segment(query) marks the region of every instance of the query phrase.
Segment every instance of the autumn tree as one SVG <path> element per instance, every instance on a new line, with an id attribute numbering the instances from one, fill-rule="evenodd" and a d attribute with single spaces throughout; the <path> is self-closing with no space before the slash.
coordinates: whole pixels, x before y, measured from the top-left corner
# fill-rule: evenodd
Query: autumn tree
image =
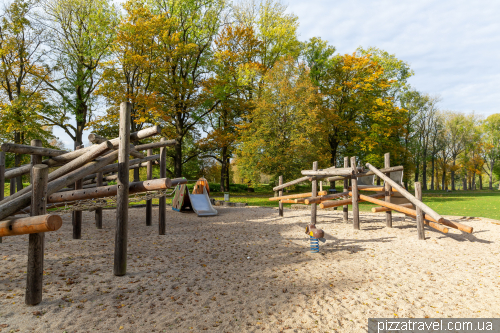
<path id="1" fill-rule="evenodd" d="M 486 118 L 483 124 L 484 140 L 485 144 L 485 148 L 483 158 L 486 162 L 483 167 L 483 170 L 488 174 L 489 178 L 489 189 L 492 190 L 493 188 L 493 177 L 495 165 L 500 159 L 500 114 L 493 114 Z"/>
<path id="2" fill-rule="evenodd" d="M 45 82 L 60 99 L 58 117 L 45 117 L 52 125 L 61 127 L 74 141 L 75 147 L 81 144 L 83 132 L 92 116 L 95 102 L 95 91 L 102 81 L 102 70 L 101 65 L 112 54 L 111 45 L 114 40 L 118 17 L 117 9 L 107 0 L 46 0 L 42 2 L 44 13 L 43 20 L 49 35 L 49 40 L 51 71 L 54 81 L 49 81 L 44 78 Z M 77 124 L 72 125 L 70 121 L 73 116 Z"/>
<path id="3" fill-rule="evenodd" d="M 43 116 L 51 116 L 51 110 L 46 93 L 39 77 L 47 74 L 42 62 L 44 34 L 42 28 L 37 24 L 31 15 L 35 4 L 30 1 L 16 0 L 9 5 L 6 5 L 0 20 L 0 125 L 2 129 L 0 136 L 0 141 L 13 141 L 19 144 L 24 144 L 31 139 L 41 139 L 46 143 L 52 136 L 51 130 L 46 124 Z M 21 166 L 21 155 L 15 155 L 15 166 Z M 22 188 L 22 180 L 20 176 L 17 180 L 18 189 Z"/>
<path id="4" fill-rule="evenodd" d="M 313 161 L 318 160 L 323 166 L 328 159 L 325 155 L 318 154 L 319 146 L 317 139 L 317 116 L 315 87 L 311 83 L 308 72 L 304 66 L 289 58 L 278 63 L 265 74 L 261 98 L 256 102 L 255 109 L 247 115 L 247 120 L 238 126 L 241 134 L 241 141 L 238 152 L 238 167 L 244 177 L 258 183 L 261 173 L 277 176 L 282 174 L 286 180 L 290 180 L 300 176 L 300 170 L 310 168 Z"/>
<path id="5" fill-rule="evenodd" d="M 213 71 L 214 77 L 206 82 L 205 88 L 220 101 L 219 105 L 209 114 L 205 122 L 207 135 L 201 142 L 201 147 L 205 152 L 205 157 L 212 157 L 221 164 L 221 176 L 220 191 L 229 191 L 230 159 L 233 155 L 237 144 L 238 138 L 236 127 L 242 119 L 242 115 L 248 110 L 252 109 L 252 101 L 245 98 L 245 91 L 251 88 L 250 83 L 260 69 L 260 64 L 256 62 L 256 54 L 258 54 L 261 43 L 255 36 L 251 28 L 239 25 L 234 26 L 228 25 L 221 32 L 215 42 Z"/>

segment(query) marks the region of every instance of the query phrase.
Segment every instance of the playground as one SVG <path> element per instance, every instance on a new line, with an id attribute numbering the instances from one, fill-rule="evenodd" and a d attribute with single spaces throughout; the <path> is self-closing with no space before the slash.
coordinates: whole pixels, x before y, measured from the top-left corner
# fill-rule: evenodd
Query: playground
<path id="1" fill-rule="evenodd" d="M 326 243 L 321 243 L 320 254 L 311 254 L 308 250 L 309 241 L 304 234 L 304 227 L 310 220 L 310 212 L 285 209 L 283 219 L 275 208 L 233 208 L 217 207 L 218 217 L 199 218 L 193 213 L 178 213 L 167 206 L 166 215 L 167 227 L 165 235 L 158 235 L 158 207 L 153 207 L 153 226 L 144 226 L 145 208 L 129 209 L 128 268 L 126 276 L 117 277 L 112 274 L 116 210 L 103 210 L 103 229 L 94 228 L 94 212 L 83 212 L 82 240 L 72 240 L 71 214 L 62 214 L 63 223 L 60 229 L 46 234 L 44 269 L 43 302 L 33 308 L 24 304 L 28 235 L 4 238 L 0 270 L 0 319 L 2 332 L 25 331 L 91 332 L 96 331 L 143 332 L 185 332 L 194 331 L 233 332 L 250 331 L 287 332 L 324 331 L 357 332 L 365 330 L 367 317 L 445 317 L 500 317 L 500 293 L 497 264 L 500 259 L 497 241 L 500 236 L 499 221 L 484 219 L 464 220 L 447 216 L 446 218 L 474 227 L 474 233 L 470 234 L 451 229 L 447 235 L 430 228 L 425 230 L 426 241 L 418 241 L 416 223 L 394 212 L 392 229 L 385 228 L 385 214 L 360 213 L 361 230 L 353 230 L 352 223 L 343 223 L 342 211 L 317 210 L 317 223 L 325 232 Z"/>

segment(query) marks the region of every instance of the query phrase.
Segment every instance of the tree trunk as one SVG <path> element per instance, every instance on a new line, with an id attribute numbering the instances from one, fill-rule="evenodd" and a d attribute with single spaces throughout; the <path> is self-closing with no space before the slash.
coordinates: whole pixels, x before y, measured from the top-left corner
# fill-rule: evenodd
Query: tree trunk
<path id="1" fill-rule="evenodd" d="M 490 167 L 489 180 L 489 190 L 492 190 L 493 188 L 493 172 L 494 162 L 493 159 L 490 163 Z"/>
<path id="2" fill-rule="evenodd" d="M 468 190 L 472 190 L 472 178 L 470 174 L 470 173 L 469 171 L 467 175 L 468 179 Z"/>
<path id="3" fill-rule="evenodd" d="M 426 157 L 427 151 L 425 151 L 424 154 L 423 158 L 422 173 L 422 190 L 427 190 L 427 161 Z"/>
<path id="4" fill-rule="evenodd" d="M 182 136 L 178 136 L 177 138 L 177 142 L 174 147 L 175 152 L 174 161 L 174 177 L 179 178 L 177 177 L 182 177 Z"/>
<path id="5" fill-rule="evenodd" d="M 228 156 L 226 164 L 226 191 L 230 192 L 230 159 Z"/>
<path id="6" fill-rule="evenodd" d="M 466 175 L 464 175 L 462 180 L 463 184 L 463 189 L 461 190 L 467 190 L 467 180 Z"/>
<path id="7" fill-rule="evenodd" d="M 456 156 L 453 156 L 453 166 L 451 172 L 451 187 L 452 191 L 454 191 L 456 190 L 455 185 L 455 170 L 456 160 Z"/>
<path id="8" fill-rule="evenodd" d="M 16 187 L 18 192 L 23 189 L 22 176 L 17 176 L 16 179 L 17 186 Z M 20 154 L 15 154 L 15 167 L 20 167 L 22 162 L 22 155 Z M 15 132 L 15 135 L 14 140 L 16 144 L 22 144 L 22 137 L 20 132 Z"/>
<path id="9" fill-rule="evenodd" d="M 475 173 L 472 173 L 471 178 L 471 189 L 474 190 L 475 190 L 476 181 L 475 177 L 476 179 L 475 175 L 476 177 Z"/>
<path id="10" fill-rule="evenodd" d="M 433 190 L 435 189 L 434 183 L 435 171 L 435 159 L 434 154 L 431 159 L 431 182 L 430 189 Z"/>
<path id="11" fill-rule="evenodd" d="M 221 167 L 220 188 L 220 190 L 221 192 L 225 192 L 225 179 L 226 163 L 226 159 L 224 158 L 222 158 Z"/>
<path id="12" fill-rule="evenodd" d="M 442 190 L 445 190 L 445 186 L 446 172 L 445 167 L 443 164 L 442 175 Z"/>
<path id="13" fill-rule="evenodd" d="M 478 177 L 479 177 L 479 186 L 480 190 L 483 190 L 482 175 L 481 173 Z"/>

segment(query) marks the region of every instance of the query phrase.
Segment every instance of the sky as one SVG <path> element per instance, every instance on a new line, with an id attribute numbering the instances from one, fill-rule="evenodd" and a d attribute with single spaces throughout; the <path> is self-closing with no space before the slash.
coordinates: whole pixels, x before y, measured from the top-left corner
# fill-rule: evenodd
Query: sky
<path id="1" fill-rule="evenodd" d="M 441 98 L 440 109 L 468 113 L 473 112 L 485 116 L 500 112 L 500 0 L 441 0 L 437 1 L 423 0 L 335 0 L 288 0 L 288 11 L 299 17 L 299 39 L 305 41 L 312 37 L 320 37 L 336 47 L 339 54 L 352 53 L 360 46 L 366 48 L 372 46 L 382 49 L 409 63 L 415 74 L 408 81 L 417 90 Z M 68 148 L 73 149 L 73 142 L 62 130 L 54 128 L 54 134 L 60 138 Z"/>
<path id="2" fill-rule="evenodd" d="M 500 0 L 441 0 L 437 1 L 421 0 L 347 0 L 328 1 L 324 0 L 288 0 L 288 9 L 299 17 L 300 26 L 299 31 L 301 40 L 307 40 L 312 37 L 320 37 L 336 47 L 339 54 L 352 53 L 360 46 L 366 48 L 372 46 L 382 49 L 409 63 L 415 74 L 408 81 L 416 90 L 441 97 L 440 109 L 480 114 L 486 116 L 500 112 Z"/>

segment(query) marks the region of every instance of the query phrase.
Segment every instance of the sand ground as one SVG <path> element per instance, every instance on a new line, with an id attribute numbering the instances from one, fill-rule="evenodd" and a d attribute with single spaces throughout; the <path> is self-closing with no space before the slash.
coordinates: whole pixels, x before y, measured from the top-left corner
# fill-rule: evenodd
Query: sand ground
<path id="1" fill-rule="evenodd" d="M 218 208 L 220 216 L 199 219 L 195 214 L 183 214 L 167 210 L 167 236 L 158 236 L 157 214 L 159 209 L 154 210 L 154 225 L 148 228 L 144 223 L 145 209 L 130 209 L 128 252 L 128 271 L 125 277 L 116 277 L 112 274 L 113 262 L 115 214 L 112 210 L 104 211 L 104 230 L 94 229 L 94 213 L 85 212 L 82 240 L 73 240 L 70 214 L 63 214 L 64 223 L 60 230 L 46 234 L 44 288 L 43 302 L 35 307 L 24 306 L 28 236 L 6 237 L 0 247 L 0 332 L 197 332 L 201 331 L 226 332 L 366 332 L 367 318 L 374 317 L 500 317 L 500 222 L 484 219 L 459 220 L 474 227 L 474 235 L 465 234 L 453 229 L 446 235 L 427 229 L 427 241 L 418 241 L 415 223 L 395 216 L 394 229 L 386 229 L 384 215 L 362 213 L 361 231 L 354 231 L 351 224 L 342 223 L 341 212 L 318 211 L 318 226 L 327 232 L 326 243 L 321 244 L 321 254 L 310 255 L 304 228 L 310 220 L 308 211 L 285 210 L 285 218 L 279 218 L 276 209 L 266 208 Z"/>

